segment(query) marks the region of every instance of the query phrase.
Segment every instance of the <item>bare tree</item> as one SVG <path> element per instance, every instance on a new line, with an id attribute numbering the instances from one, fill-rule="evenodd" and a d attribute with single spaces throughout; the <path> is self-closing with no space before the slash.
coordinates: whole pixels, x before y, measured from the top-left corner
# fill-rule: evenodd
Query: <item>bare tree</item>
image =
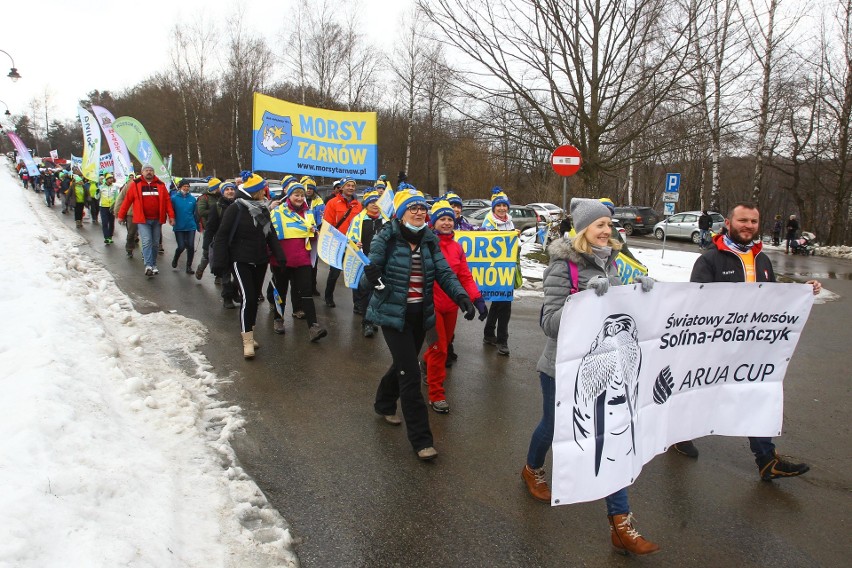
<path id="1" fill-rule="evenodd" d="M 659 119 L 657 111 L 685 75 L 689 32 L 688 13 L 664 0 L 636 0 L 628 4 L 615 0 L 495 0 L 484 4 L 462 0 L 417 0 L 421 10 L 443 31 L 443 40 L 472 58 L 476 68 L 464 74 L 469 98 L 486 105 L 507 100 L 513 107 L 514 114 L 529 125 L 524 134 L 536 133 L 529 139 L 515 138 L 514 143 L 548 150 L 567 140 L 579 148 L 585 162 L 580 174 L 590 191 L 599 192 L 601 175 L 627 165 L 629 144 Z M 641 95 L 644 104 L 634 104 Z"/>
<path id="2" fill-rule="evenodd" d="M 398 40 L 394 44 L 393 58 L 390 65 L 391 70 L 396 77 L 404 95 L 403 110 L 405 114 L 406 128 L 403 171 L 409 172 L 411 160 L 411 150 L 415 116 L 422 87 L 423 71 L 425 64 L 425 57 L 424 38 L 420 35 L 419 28 L 416 22 L 416 16 L 413 12 L 404 16 Z"/>

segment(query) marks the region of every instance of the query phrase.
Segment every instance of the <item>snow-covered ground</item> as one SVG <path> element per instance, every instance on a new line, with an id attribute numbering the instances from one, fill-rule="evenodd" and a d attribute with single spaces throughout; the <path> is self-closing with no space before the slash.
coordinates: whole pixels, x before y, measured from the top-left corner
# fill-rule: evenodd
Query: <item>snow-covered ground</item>
<path id="1" fill-rule="evenodd" d="M 243 423 L 239 408 L 227 406 L 212 398 L 220 381 L 196 347 L 205 340 L 201 323 L 162 311 L 141 315 L 115 284 L 111 275 L 76 249 L 83 241 L 58 220 L 56 211 L 45 208 L 40 196 L 23 189 L 10 172 L 8 161 L 0 156 L 0 190 L 4 205 L 4 221 L 0 226 L 0 353 L 0 425 L 4 434 L 0 444 L 0 567 L 237 567 L 298 566 L 286 524 L 236 462 L 229 440 Z"/>

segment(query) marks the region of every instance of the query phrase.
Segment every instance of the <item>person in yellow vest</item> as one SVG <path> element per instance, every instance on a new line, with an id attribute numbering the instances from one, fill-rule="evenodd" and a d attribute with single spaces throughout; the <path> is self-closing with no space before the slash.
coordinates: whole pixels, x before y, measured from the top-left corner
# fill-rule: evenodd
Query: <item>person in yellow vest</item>
<path id="1" fill-rule="evenodd" d="M 69 205 L 74 211 L 74 216 L 76 227 L 81 229 L 84 212 L 88 198 L 88 189 L 82 176 L 74 174 L 71 185 L 69 189 Z"/>
<path id="2" fill-rule="evenodd" d="M 324 201 L 316 192 L 317 186 L 315 180 L 307 176 L 303 176 L 299 182 L 305 187 L 306 199 L 309 209 L 313 211 L 317 224 L 318 229 L 322 227 L 323 216 L 325 205 Z M 313 296 L 321 296 L 317 286 L 317 263 L 315 262 L 312 268 L 312 292 Z"/>
<path id="3" fill-rule="evenodd" d="M 115 222 L 115 218 L 112 207 L 116 200 L 119 190 L 115 182 L 115 176 L 111 173 L 107 173 L 104 179 L 104 183 L 99 190 L 99 212 L 101 219 L 101 224 L 104 237 L 104 243 L 108 245 L 113 244 L 113 238 Z"/>
<path id="4" fill-rule="evenodd" d="M 365 255 L 370 255 L 370 245 L 374 236 L 389 219 L 381 210 L 378 205 L 380 194 L 371 188 L 364 194 L 363 209 L 353 220 L 347 233 L 347 237 L 360 248 Z M 373 288 L 366 289 L 356 288 L 352 290 L 353 300 L 353 313 L 363 316 L 362 325 L 362 333 L 364 337 L 373 337 L 379 328 L 367 319 L 365 314 L 371 298 Z"/>
<path id="5" fill-rule="evenodd" d="M 318 231 L 313 212 L 308 209 L 305 199 L 305 187 L 298 183 L 290 183 L 283 201 L 272 213 L 272 222 L 278 236 L 278 242 L 286 258 L 286 265 L 282 266 L 271 257 L 273 283 L 278 293 L 280 312 L 276 309 L 273 326 L 276 333 L 284 334 L 283 307 L 288 288 L 291 288 L 291 300 L 298 298 L 298 306 L 304 313 L 304 318 L 308 325 L 308 337 L 311 342 L 316 342 L 327 335 L 327 330 L 318 323 L 313 298 L 311 292 L 311 268 L 315 254 Z"/>

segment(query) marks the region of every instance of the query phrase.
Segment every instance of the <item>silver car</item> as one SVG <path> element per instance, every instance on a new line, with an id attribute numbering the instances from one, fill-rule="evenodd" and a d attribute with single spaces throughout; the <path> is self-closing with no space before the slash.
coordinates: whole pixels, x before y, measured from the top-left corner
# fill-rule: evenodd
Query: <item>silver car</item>
<path id="1" fill-rule="evenodd" d="M 700 240 L 700 231 L 698 227 L 698 219 L 702 215 L 702 211 L 690 211 L 672 215 L 666 220 L 659 222 L 655 225 L 653 231 L 656 238 L 660 240 L 664 238 L 674 238 L 691 240 L 694 244 L 699 244 Z M 710 211 L 709 213 L 713 219 L 711 228 L 712 232 L 718 234 L 724 225 L 725 220 L 722 214 Z"/>

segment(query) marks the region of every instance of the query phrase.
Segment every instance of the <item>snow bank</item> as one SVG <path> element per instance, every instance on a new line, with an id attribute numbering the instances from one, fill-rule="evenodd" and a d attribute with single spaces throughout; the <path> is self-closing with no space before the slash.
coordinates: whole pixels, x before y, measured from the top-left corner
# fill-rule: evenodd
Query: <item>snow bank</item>
<path id="1" fill-rule="evenodd" d="M 22 567 L 65 566 L 298 566 L 287 525 L 238 465 L 229 441 L 243 423 L 239 408 L 218 402 L 216 387 L 219 380 L 197 348 L 204 341 L 205 329 L 199 322 L 167 313 L 139 314 L 108 272 L 79 252 L 80 237 L 68 230 L 32 191 L 24 190 L 11 173 L 7 160 L 0 157 L 0 190 L 4 194 L 5 220 L 0 226 L 2 270 L 0 274 L 0 390 L 0 423 L 5 435 L 0 441 L 0 565 Z"/>

